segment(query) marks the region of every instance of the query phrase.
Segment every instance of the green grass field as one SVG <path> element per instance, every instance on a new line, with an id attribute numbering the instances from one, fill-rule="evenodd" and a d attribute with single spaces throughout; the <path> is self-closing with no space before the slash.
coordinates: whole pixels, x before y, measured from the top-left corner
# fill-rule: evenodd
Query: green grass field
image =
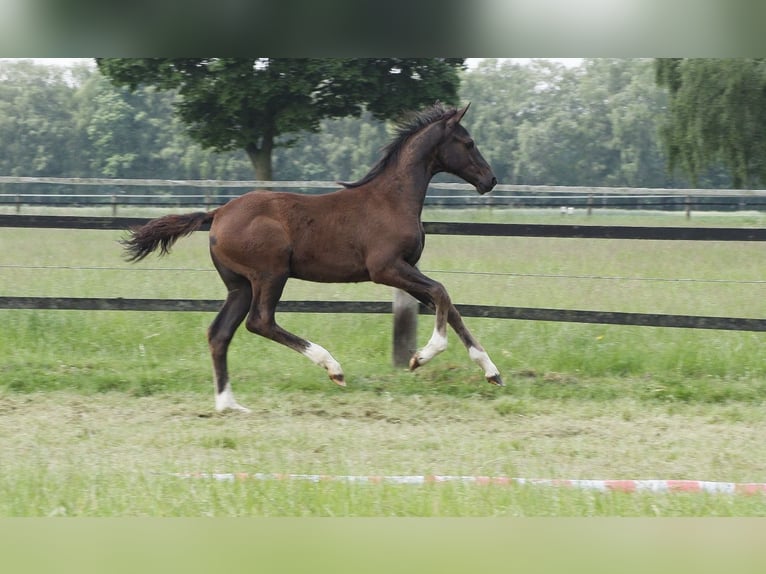
<path id="1" fill-rule="evenodd" d="M 479 319 L 465 320 L 503 372 L 507 388 L 488 386 L 452 333 L 449 350 L 414 374 L 391 367 L 391 318 L 371 315 L 282 314 L 282 325 L 328 348 L 345 368 L 348 388 L 336 388 L 322 371 L 295 353 L 241 330 L 232 344 L 230 366 L 235 393 L 252 415 L 215 414 L 205 330 L 213 314 L 4 310 L 0 341 L 0 516 L 764 516 L 766 500 L 763 496 L 611 494 L 541 487 L 448 485 L 410 486 L 283 482 L 183 480 L 170 475 L 181 472 L 239 472 L 388 475 L 415 474 L 502 475 L 535 478 L 634 479 L 693 479 L 742 482 L 766 482 L 765 443 L 766 358 L 762 352 L 763 334 Z M 744 317 L 766 317 L 762 278 L 766 254 L 759 244 L 430 236 L 420 268 L 445 284 L 456 303 Z M 0 293 L 21 296 L 224 298 L 224 289 L 209 263 L 204 232 L 180 241 L 170 257 L 129 265 L 122 261 L 117 232 L 1 229 Z M 428 220 L 666 225 L 763 226 L 761 216 L 641 216 L 563 217 L 495 210 L 425 212 Z M 319 285 L 289 282 L 284 299 L 391 300 L 390 289 L 373 285 Z M 432 329 L 432 318 L 420 317 L 419 340 L 423 345 Z"/>

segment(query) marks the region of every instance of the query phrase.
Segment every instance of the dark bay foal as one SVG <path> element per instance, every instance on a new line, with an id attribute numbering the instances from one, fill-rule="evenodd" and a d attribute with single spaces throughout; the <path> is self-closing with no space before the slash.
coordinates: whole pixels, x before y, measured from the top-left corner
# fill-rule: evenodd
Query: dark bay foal
<path id="1" fill-rule="evenodd" d="M 446 327 L 449 323 L 468 350 L 469 357 L 481 366 L 489 383 L 503 385 L 499 372 L 481 345 L 467 329 L 444 287 L 415 268 L 425 245 L 421 214 L 429 180 L 438 172 L 450 172 L 475 186 L 480 195 L 491 191 L 497 180 L 461 121 L 468 108 L 448 109 L 438 104 L 401 123 L 396 136 L 386 148 L 379 162 L 359 182 L 341 183 L 344 189 L 318 196 L 262 191 L 250 192 L 213 211 L 160 217 L 133 231 L 124 242 L 130 260 L 137 261 L 159 248 L 164 255 L 177 239 L 211 222 L 209 238 L 211 258 L 228 290 L 226 301 L 208 330 L 208 339 L 213 361 L 216 410 L 248 410 L 235 401 L 228 376 L 227 349 L 236 330 L 244 319 L 247 330 L 292 348 L 325 369 L 334 383 L 346 385 L 341 366 L 326 349 L 285 330 L 275 322 L 275 309 L 289 277 L 318 282 L 349 282 L 372 281 L 404 290 L 435 311 L 435 327 L 429 342 L 412 356 L 410 370 L 426 363 L 447 347 Z"/>

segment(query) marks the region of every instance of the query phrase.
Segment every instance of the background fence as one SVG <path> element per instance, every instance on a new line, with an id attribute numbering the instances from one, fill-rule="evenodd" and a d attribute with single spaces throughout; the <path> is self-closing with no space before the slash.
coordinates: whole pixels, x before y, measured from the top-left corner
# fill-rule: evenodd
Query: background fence
<path id="1" fill-rule="evenodd" d="M 111 207 L 113 216 L 117 215 L 120 207 L 158 206 L 211 208 L 222 204 L 240 194 L 237 190 L 262 188 L 291 190 L 306 193 L 322 193 L 340 186 L 334 181 L 247 181 L 71 178 L 0 176 L 0 206 L 15 206 L 16 213 L 21 213 L 24 206 L 38 205 Z M 684 189 L 537 186 L 517 185 L 497 185 L 490 196 L 481 197 L 476 194 L 472 186 L 461 183 L 447 183 L 431 182 L 425 205 L 447 207 L 487 206 L 527 208 L 581 209 L 590 213 L 596 209 L 628 209 L 685 211 L 688 217 L 694 211 L 766 210 L 766 190 Z M 70 190 L 79 186 L 99 189 L 94 193 L 77 193 Z M 141 192 L 142 188 L 150 188 L 150 193 Z"/>
<path id="2" fill-rule="evenodd" d="M 426 234 L 460 235 L 544 237 L 606 239 L 710 241 L 766 241 L 766 228 L 704 228 L 522 224 L 457 223 L 424 222 Z M 614 312 L 472 305 L 456 305 L 464 316 L 506 319 L 592 323 L 727 330 L 766 331 L 766 319 Z M 164 311 L 216 311 L 223 303 L 219 300 L 188 299 L 184 300 L 105 298 L 0 297 L 0 308 L 37 309 Z M 22 215 L 7 215 L 0 215 L 0 227 L 7 227 L 123 230 L 147 222 L 147 218 Z M 277 309 L 281 312 L 345 313 L 391 313 L 392 304 L 384 302 L 343 301 L 282 301 Z M 419 313 L 430 313 L 430 309 L 420 306 Z"/>

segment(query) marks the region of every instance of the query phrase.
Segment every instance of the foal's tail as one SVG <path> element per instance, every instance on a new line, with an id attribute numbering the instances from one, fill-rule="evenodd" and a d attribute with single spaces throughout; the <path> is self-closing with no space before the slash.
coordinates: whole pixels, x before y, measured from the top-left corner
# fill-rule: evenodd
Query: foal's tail
<path id="1" fill-rule="evenodd" d="M 199 212 L 181 215 L 169 215 L 152 220 L 140 227 L 131 229 L 128 236 L 120 241 L 126 251 L 127 260 L 131 262 L 140 261 L 159 247 L 161 255 L 168 254 L 173 244 L 180 238 L 200 229 L 203 225 L 212 221 L 215 215 L 215 210 L 210 212 Z"/>

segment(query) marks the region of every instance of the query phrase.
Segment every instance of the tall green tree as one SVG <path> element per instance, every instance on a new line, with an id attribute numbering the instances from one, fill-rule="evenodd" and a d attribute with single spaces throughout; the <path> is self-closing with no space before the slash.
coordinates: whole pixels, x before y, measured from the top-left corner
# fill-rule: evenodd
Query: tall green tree
<path id="1" fill-rule="evenodd" d="M 53 176 L 77 170 L 78 151 L 83 146 L 73 117 L 74 99 L 74 90 L 68 81 L 66 71 L 50 67 L 37 66 L 31 60 L 12 63 L 3 63 L 0 67 L 0 151 L 0 172 L 4 175 L 27 176 Z"/>
<path id="2" fill-rule="evenodd" d="M 241 149 L 247 153 L 259 180 L 272 179 L 272 153 L 275 147 L 293 145 L 299 132 L 318 132 L 322 119 L 359 116 L 365 108 L 377 119 L 390 118 L 407 109 L 419 108 L 438 99 L 456 104 L 459 82 L 459 71 L 463 66 L 463 59 L 281 59 L 208 58 L 204 59 L 153 59 L 97 59 L 98 69 L 116 84 L 129 86 L 133 91 L 142 85 L 178 90 L 176 113 L 186 127 L 187 133 L 204 147 L 219 151 Z"/>
<path id="3" fill-rule="evenodd" d="M 662 147 L 659 143 L 658 128 L 666 102 L 666 93 L 654 84 L 652 59 L 600 59 L 584 59 L 580 65 L 572 67 L 545 60 L 535 60 L 523 66 L 509 61 L 484 60 L 475 68 L 465 73 L 461 86 L 461 99 L 471 102 L 471 130 L 477 140 L 483 142 L 483 151 L 501 182 L 514 184 L 549 185 L 669 187 L 681 182 L 668 177 Z"/>
<path id="4" fill-rule="evenodd" d="M 544 107 L 544 95 L 536 88 L 552 79 L 546 74 L 551 69 L 543 69 L 535 65 L 526 66 L 508 61 L 485 59 L 474 69 L 466 73 L 461 84 L 461 98 L 471 102 L 470 125 L 471 132 L 480 144 L 483 153 L 501 183 L 512 184 L 523 183 L 519 170 L 519 132 L 525 124 L 538 122 Z"/>
<path id="5" fill-rule="evenodd" d="M 295 180 L 331 180 L 354 181 L 364 176 L 375 161 L 381 149 L 390 138 L 384 122 L 374 121 L 369 113 L 365 112 L 358 118 L 351 117 L 323 120 L 320 132 L 306 134 L 291 148 L 282 150 L 274 155 L 274 171 L 278 174 L 280 179 Z"/>
<path id="6" fill-rule="evenodd" d="M 667 119 L 661 133 L 668 153 L 671 168 L 680 167 L 696 182 L 700 173 L 717 164 L 723 164 L 731 174 L 733 187 L 740 188 L 766 183 L 766 59 L 659 59 L 655 60 L 656 83 L 669 91 L 669 103 Z"/>
<path id="7" fill-rule="evenodd" d="M 172 117 L 171 100 L 163 97 L 151 88 L 143 88 L 131 93 L 124 89 L 117 89 L 99 74 L 94 73 L 87 83 L 83 85 L 78 95 L 84 109 L 80 116 L 85 134 L 90 145 L 90 166 L 93 171 L 105 176 L 114 178 L 131 177 L 163 177 L 166 165 L 162 152 L 172 134 L 167 128 Z"/>

